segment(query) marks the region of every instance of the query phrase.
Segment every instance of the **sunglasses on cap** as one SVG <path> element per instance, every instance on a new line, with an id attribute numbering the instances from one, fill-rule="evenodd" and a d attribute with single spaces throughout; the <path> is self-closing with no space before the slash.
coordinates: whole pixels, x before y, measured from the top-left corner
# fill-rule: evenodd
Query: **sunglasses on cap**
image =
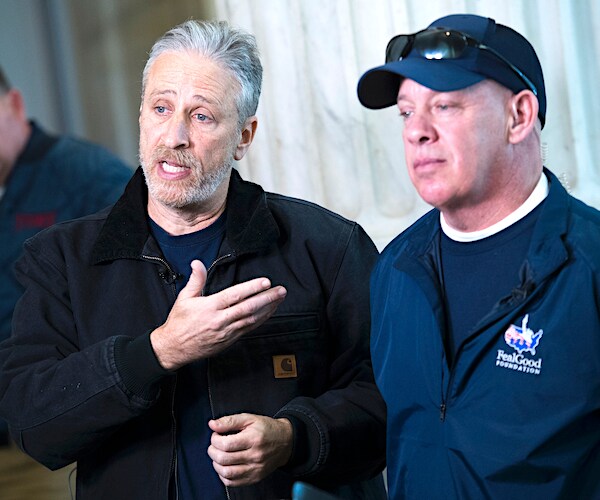
<path id="1" fill-rule="evenodd" d="M 537 88 L 527 76 L 503 56 L 492 48 L 459 31 L 440 28 L 424 29 L 414 34 L 396 36 L 389 41 L 386 50 L 386 63 L 395 62 L 405 58 L 409 53 L 413 52 L 424 58 L 432 60 L 449 59 L 459 59 L 467 47 L 475 48 L 488 51 L 510 68 L 537 97 Z"/>

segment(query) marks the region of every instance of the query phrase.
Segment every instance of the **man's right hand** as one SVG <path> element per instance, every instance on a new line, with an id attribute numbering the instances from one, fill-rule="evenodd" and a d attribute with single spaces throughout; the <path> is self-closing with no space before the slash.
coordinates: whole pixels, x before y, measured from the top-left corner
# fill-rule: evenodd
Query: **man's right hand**
<path id="1" fill-rule="evenodd" d="M 173 370 L 198 359 L 214 356 L 235 342 L 240 336 L 257 327 L 269 318 L 285 298 L 287 291 L 283 286 L 272 287 L 268 278 L 258 278 L 232 286 L 216 294 L 205 297 L 200 295 L 206 282 L 207 272 L 205 266 L 197 259 L 191 263 L 192 273 L 188 282 L 179 294 L 165 323 L 152 332 L 150 337 L 152 346 L 162 367 L 168 370 Z"/>

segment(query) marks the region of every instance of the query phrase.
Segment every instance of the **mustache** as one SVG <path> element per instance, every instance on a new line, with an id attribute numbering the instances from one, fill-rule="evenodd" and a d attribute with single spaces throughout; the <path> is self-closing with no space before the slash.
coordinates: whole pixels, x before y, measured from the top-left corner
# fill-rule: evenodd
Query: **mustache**
<path id="1" fill-rule="evenodd" d="M 163 146 L 157 146 L 153 151 L 151 157 L 151 164 L 164 161 L 193 169 L 201 169 L 201 164 L 193 154 L 188 151 L 183 151 L 170 148 Z"/>

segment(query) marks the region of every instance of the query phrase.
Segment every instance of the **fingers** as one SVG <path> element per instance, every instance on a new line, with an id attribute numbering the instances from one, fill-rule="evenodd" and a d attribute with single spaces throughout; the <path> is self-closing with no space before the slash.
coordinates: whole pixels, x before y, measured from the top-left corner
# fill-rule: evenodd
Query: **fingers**
<path id="1" fill-rule="evenodd" d="M 209 426 L 214 432 L 211 438 L 211 444 L 208 449 L 208 455 L 213 461 L 213 467 L 226 486 L 238 486 L 251 484 L 259 480 L 261 467 L 260 459 L 252 449 L 252 440 L 242 430 L 252 423 L 251 415 L 240 414 L 209 421 Z"/>
<path id="2" fill-rule="evenodd" d="M 228 452 L 240 451 L 249 449 L 252 445 L 249 441 L 250 436 L 248 436 L 242 431 L 252 425 L 255 421 L 254 415 L 244 413 L 227 416 L 214 420 L 210 420 L 208 424 L 210 429 L 214 432 L 211 438 L 211 443 L 216 449 Z"/>
<path id="3" fill-rule="evenodd" d="M 221 478 L 222 482 L 228 486 L 239 486 L 252 484 L 263 479 L 274 470 L 288 462 L 293 442 L 293 433 L 291 423 L 286 419 L 274 419 L 264 416 L 249 414 L 232 415 L 209 421 L 209 427 L 214 431 L 208 451 L 209 456 L 213 461 L 213 466 Z"/>
<path id="4" fill-rule="evenodd" d="M 175 370 L 193 361 L 214 356 L 236 342 L 240 336 L 257 327 L 269 318 L 285 298 L 287 291 L 283 286 L 271 287 L 270 281 L 263 277 L 238 284 L 209 296 L 201 296 L 207 277 L 206 267 L 199 261 L 192 261 L 192 273 L 188 282 L 179 295 L 164 324 L 155 329 L 150 336 L 152 347 L 161 366 L 168 370 Z"/>
<path id="5" fill-rule="evenodd" d="M 192 272 L 187 284 L 179 293 L 179 297 L 183 299 L 186 298 L 196 297 L 200 296 L 206 282 L 207 273 L 206 268 L 200 260 L 195 260 L 191 262 Z"/>
<path id="6" fill-rule="evenodd" d="M 225 293 L 240 285 L 234 287 L 223 291 L 227 297 L 223 303 L 232 303 L 222 311 L 224 314 L 224 326 L 228 324 L 227 328 L 241 334 L 257 327 L 269 318 L 276 310 L 279 305 L 286 297 L 287 291 L 284 287 L 280 286 L 263 290 L 256 294 L 252 295 L 244 295 L 248 292 L 248 288 L 244 289 L 244 293 L 241 295 Z M 235 298 L 239 298 L 239 302 L 234 302 Z M 250 284 L 250 282 L 242 284 L 243 285 Z M 223 296 L 217 300 L 223 300 Z"/>
<path id="7" fill-rule="evenodd" d="M 216 462 L 213 462 L 213 467 L 219 476 L 223 484 L 228 487 L 235 487 L 251 485 L 261 480 L 260 474 L 255 472 L 255 467 L 244 464 L 223 466 Z"/>
<path id="8" fill-rule="evenodd" d="M 251 452 L 249 452 L 250 448 L 238 450 L 239 451 L 225 451 L 218 448 L 211 444 L 208 449 L 208 454 L 215 464 L 224 467 L 239 465 L 250 465 L 254 464 L 258 465 L 259 461 L 259 457 Z"/>
<path id="9" fill-rule="evenodd" d="M 210 429 L 219 434 L 228 434 L 238 432 L 251 423 L 252 421 L 249 414 L 237 414 L 222 417 L 214 420 L 210 420 L 208 424 Z"/>
<path id="10" fill-rule="evenodd" d="M 253 447 L 252 436 L 247 436 L 243 430 L 238 433 L 231 435 L 221 435 L 214 432 L 211 438 L 211 444 L 208 449 L 208 454 L 213 462 L 213 467 L 223 482 L 226 486 L 240 486 L 252 484 L 260 480 L 265 476 L 263 458 L 257 449 Z"/>
<path id="11" fill-rule="evenodd" d="M 226 309 L 243 302 L 244 301 L 249 298 L 257 295 L 264 291 L 271 289 L 271 282 L 266 278 L 258 278 L 229 287 L 214 296 L 219 302 L 220 309 Z M 283 287 L 274 287 L 273 290 Z"/>

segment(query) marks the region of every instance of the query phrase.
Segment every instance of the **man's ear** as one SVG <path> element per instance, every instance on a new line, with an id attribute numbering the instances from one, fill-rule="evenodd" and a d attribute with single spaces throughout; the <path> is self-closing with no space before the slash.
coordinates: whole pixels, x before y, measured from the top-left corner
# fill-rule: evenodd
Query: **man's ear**
<path id="1" fill-rule="evenodd" d="M 515 144 L 520 142 L 528 136 L 536 125 L 538 117 L 539 105 L 537 98 L 530 90 L 523 90 L 517 94 L 513 95 L 510 102 L 510 117 L 508 134 L 510 143 Z"/>
<path id="2" fill-rule="evenodd" d="M 23 96 L 19 90 L 13 88 L 8 91 L 7 96 L 9 100 L 10 106 L 12 113 L 16 116 L 22 121 L 27 120 L 27 115 Z"/>
<path id="3" fill-rule="evenodd" d="M 256 132 L 257 126 L 258 121 L 256 116 L 250 116 L 246 121 L 241 131 L 240 141 L 237 146 L 234 156 L 235 160 L 240 160 L 244 157 L 252 142 Z"/>

